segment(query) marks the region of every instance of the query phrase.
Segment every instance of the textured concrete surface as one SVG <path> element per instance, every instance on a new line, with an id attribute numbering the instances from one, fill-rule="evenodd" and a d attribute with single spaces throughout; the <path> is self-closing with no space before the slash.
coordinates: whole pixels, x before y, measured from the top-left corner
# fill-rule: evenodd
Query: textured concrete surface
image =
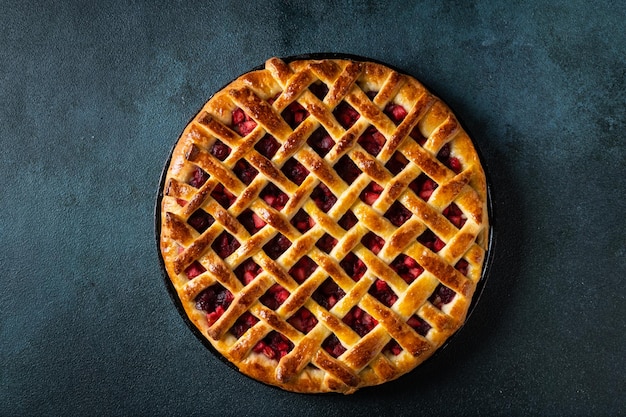
<path id="1" fill-rule="evenodd" d="M 545 1 L 516 2 L 416 2 L 411 6 L 379 2 L 82 2 L 63 1 L 37 4 L 1 1 L 0 6 L 0 200 L 2 290 L 0 294 L 0 415 L 412 415 L 614 415 L 626 413 L 625 342 L 625 204 L 626 7 L 623 2 Z M 346 52 L 384 61 L 416 76 L 448 102 L 470 131 L 488 163 L 496 207 L 497 244 L 492 272 L 472 319 L 447 348 L 421 368 L 395 382 L 349 396 L 301 396 L 266 387 L 236 373 L 207 351 L 186 327 L 169 298 L 159 270 L 154 239 L 153 210 L 161 169 L 180 131 L 211 94 L 235 76 L 275 55 L 282 56 L 321 51 Z"/>

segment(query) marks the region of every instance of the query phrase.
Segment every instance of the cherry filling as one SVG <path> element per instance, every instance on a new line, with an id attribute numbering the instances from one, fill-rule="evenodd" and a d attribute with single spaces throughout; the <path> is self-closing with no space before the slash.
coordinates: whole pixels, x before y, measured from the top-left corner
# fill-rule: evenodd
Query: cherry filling
<path id="1" fill-rule="evenodd" d="M 377 299 L 382 303 L 388 307 L 391 307 L 398 299 L 398 297 L 384 280 L 377 279 L 374 283 L 369 289 L 369 293 Z"/>
<path id="2" fill-rule="evenodd" d="M 316 247 L 318 247 L 318 248 L 326 253 L 330 253 L 335 245 L 336 245 L 338 241 L 334 237 L 327 233 L 325 233 L 316 243 Z"/>
<path id="3" fill-rule="evenodd" d="M 311 85 L 310 84 L 309 89 L 318 99 L 323 100 L 329 90 L 326 84 L 322 82 L 317 82 Z"/>
<path id="4" fill-rule="evenodd" d="M 301 185 L 304 180 L 308 175 L 309 171 L 299 162 L 295 158 L 290 158 L 283 166 L 281 169 L 287 178 L 296 184 Z"/>
<path id="5" fill-rule="evenodd" d="M 262 269 L 253 259 L 249 258 L 238 266 L 234 271 L 234 272 L 237 277 L 244 285 L 248 285 L 258 274 L 262 272 Z"/>
<path id="6" fill-rule="evenodd" d="M 359 281 L 362 276 L 364 275 L 367 270 L 367 266 L 353 253 L 349 252 L 340 263 L 340 265 L 344 270 L 348 276 L 349 276 L 355 281 Z"/>
<path id="7" fill-rule="evenodd" d="M 279 233 L 264 246 L 263 249 L 268 256 L 272 259 L 276 259 L 286 250 L 291 246 L 291 242 L 283 235 Z"/>
<path id="8" fill-rule="evenodd" d="M 199 261 L 196 260 L 189 266 L 185 269 L 185 273 L 186 273 L 188 279 L 192 279 L 200 275 L 207 270 L 201 265 Z"/>
<path id="9" fill-rule="evenodd" d="M 285 108 L 281 115 L 283 118 L 292 129 L 295 129 L 304 119 L 308 117 L 309 113 L 302 105 L 297 102 L 293 102 Z"/>
<path id="10" fill-rule="evenodd" d="M 345 296 L 345 292 L 330 278 L 327 278 L 317 289 L 312 295 L 313 300 L 314 300 L 321 306 L 328 310 L 329 310 L 340 300 Z"/>
<path id="11" fill-rule="evenodd" d="M 322 82 L 321 81 L 317 81 L 309 86 L 309 91 L 313 93 L 315 96 L 321 100 L 325 100 L 324 99 L 328 93 L 328 86 Z"/>
<path id="12" fill-rule="evenodd" d="M 283 335 L 275 331 L 271 331 L 264 339 L 260 341 L 254 346 L 253 351 L 257 353 L 262 353 L 270 359 L 274 359 L 278 360 L 290 352 L 293 348 L 293 343 Z"/>
<path id="13" fill-rule="evenodd" d="M 417 126 L 416 126 L 409 135 L 411 137 L 420 145 L 423 146 L 427 140 L 427 138 L 422 135 L 421 132 Z"/>
<path id="14" fill-rule="evenodd" d="M 362 172 L 351 159 L 351 158 L 345 155 L 333 166 L 338 175 L 349 185 L 353 183 L 356 179 Z"/>
<path id="15" fill-rule="evenodd" d="M 289 296 L 291 294 L 279 284 L 274 284 L 266 291 L 264 295 L 259 298 L 259 301 L 270 309 L 275 310 L 279 308 Z"/>
<path id="16" fill-rule="evenodd" d="M 306 255 L 297 262 L 292 267 L 289 271 L 289 274 L 299 283 L 303 282 L 317 269 L 317 264 L 311 259 Z"/>
<path id="17" fill-rule="evenodd" d="M 444 246 L 445 248 L 445 243 L 438 237 L 429 229 L 426 229 L 416 240 L 432 251 L 436 253 L 440 251 Z"/>
<path id="18" fill-rule="evenodd" d="M 360 115 L 351 105 L 344 101 L 343 101 L 334 109 L 333 114 L 337 120 L 342 126 L 345 129 L 349 129 L 360 117 Z"/>
<path id="19" fill-rule="evenodd" d="M 416 332 L 422 336 L 426 336 L 431 327 L 428 323 L 415 314 L 407 320 L 407 324 L 413 328 Z M 403 349 L 400 346 L 395 340 L 391 340 L 383 350 L 390 352 L 395 355 L 397 355 L 401 353 Z"/>
<path id="20" fill-rule="evenodd" d="M 383 147 L 386 141 L 385 137 L 373 126 L 369 126 L 357 141 L 367 152 L 376 157 Z"/>
<path id="21" fill-rule="evenodd" d="M 403 205 L 397 201 L 393 203 L 385 214 L 384 217 L 388 219 L 394 226 L 399 227 L 407 221 L 412 216 L 412 212 Z"/>
<path id="22" fill-rule="evenodd" d="M 240 243 L 236 239 L 236 238 L 229 233 L 224 231 L 216 238 L 212 245 L 213 250 L 217 253 L 217 255 L 224 259 L 230 255 L 236 250 L 240 247 Z"/>
<path id="23" fill-rule="evenodd" d="M 195 167 L 194 171 L 192 172 L 191 176 L 188 181 L 188 184 L 196 188 L 200 188 L 208 179 L 210 177 L 208 173 L 207 173 L 199 167 Z"/>
<path id="24" fill-rule="evenodd" d="M 289 199 L 289 197 L 275 185 L 273 183 L 269 183 L 260 193 L 260 197 L 271 206 L 277 210 L 281 210 L 285 206 Z"/>
<path id="25" fill-rule="evenodd" d="M 412 328 L 416 330 L 417 333 L 423 336 L 425 336 L 432 327 L 432 326 L 418 316 L 417 315 L 413 315 L 407 322 Z"/>
<path id="26" fill-rule="evenodd" d="M 385 107 L 384 112 L 394 123 L 394 124 L 399 125 L 404 119 L 408 114 L 404 107 L 400 105 L 394 103 L 390 103 Z"/>
<path id="27" fill-rule="evenodd" d="M 221 141 L 220 140 L 216 140 L 214 144 L 212 146 L 210 150 L 210 153 L 220 161 L 224 161 L 228 156 L 231 152 L 231 148 L 226 145 Z"/>
<path id="28" fill-rule="evenodd" d="M 459 159 L 455 157 L 451 156 L 450 145 L 447 143 L 442 147 L 437 155 L 437 159 L 441 162 L 447 167 L 456 173 L 460 173 L 462 169 L 462 165 Z"/>
<path id="29" fill-rule="evenodd" d="M 358 223 L 358 219 L 351 210 L 348 210 L 337 223 L 345 230 L 349 230 L 355 225 Z"/>
<path id="30" fill-rule="evenodd" d="M 464 259 L 460 259 L 455 266 L 455 270 L 456 269 L 464 275 L 467 276 L 469 268 L 469 263 Z"/>
<path id="31" fill-rule="evenodd" d="M 328 212 L 337 201 L 337 197 L 332 194 L 332 193 L 324 183 L 320 183 L 311 193 L 311 197 L 321 211 Z"/>
<path id="32" fill-rule="evenodd" d="M 255 145 L 255 149 L 262 155 L 269 159 L 273 159 L 272 158 L 281 146 L 272 135 L 267 134 Z"/>
<path id="33" fill-rule="evenodd" d="M 257 123 L 251 118 L 241 109 L 237 107 L 232 113 L 232 118 L 233 128 L 240 136 L 245 136 L 252 132 L 257 125 Z"/>
<path id="34" fill-rule="evenodd" d="M 362 237 L 361 243 L 375 254 L 378 254 L 386 242 L 381 237 L 370 231 Z"/>
<path id="35" fill-rule="evenodd" d="M 422 173 L 413 181 L 409 184 L 409 188 L 416 193 L 419 197 L 425 201 L 427 201 L 438 186 L 438 184 L 427 176 L 426 174 Z"/>
<path id="36" fill-rule="evenodd" d="M 240 159 L 233 168 L 233 171 L 237 176 L 244 184 L 249 185 L 259 172 L 244 159 Z"/>
<path id="37" fill-rule="evenodd" d="M 312 217 L 311 217 L 301 208 L 291 220 L 291 223 L 296 229 L 302 233 L 304 233 L 311 229 L 316 224 Z"/>
<path id="38" fill-rule="evenodd" d="M 464 214 L 460 209 L 455 203 L 451 203 L 447 208 L 443 210 L 443 214 L 453 225 L 459 229 L 461 229 L 467 220 L 466 216 Z"/>
<path id="39" fill-rule="evenodd" d="M 299 309 L 296 313 L 287 320 L 291 325 L 302 333 L 307 334 L 317 325 L 318 321 L 314 315 L 307 309 L 303 307 Z"/>
<path id="40" fill-rule="evenodd" d="M 378 198 L 383 191 L 383 187 L 376 183 L 372 181 L 366 187 L 360 194 L 360 199 L 368 205 L 372 205 Z"/>
<path id="41" fill-rule="evenodd" d="M 449 288 L 442 284 L 439 284 L 431 296 L 428 300 L 437 308 L 440 309 L 446 304 L 450 303 L 453 299 L 456 294 L 453 290 Z"/>
<path id="42" fill-rule="evenodd" d="M 345 315 L 342 321 L 354 330 L 358 334 L 363 337 L 368 333 L 378 324 L 377 320 L 370 315 L 366 312 L 357 306 L 355 306 Z"/>
<path id="43" fill-rule="evenodd" d="M 339 357 L 342 354 L 347 350 L 340 342 L 336 335 L 332 334 L 324 340 L 321 346 L 328 353 L 335 358 Z"/>
<path id="44" fill-rule="evenodd" d="M 217 184 L 211 194 L 212 197 L 221 205 L 225 208 L 229 207 L 233 204 L 237 197 L 221 184 Z"/>
<path id="45" fill-rule="evenodd" d="M 323 127 L 320 127 L 311 135 L 307 142 L 310 147 L 323 158 L 330 150 L 335 144 L 335 143 L 331 137 Z"/>
<path id="46" fill-rule="evenodd" d="M 239 338 L 249 329 L 255 325 L 259 320 L 249 312 L 245 312 L 237 319 L 229 331 L 236 337 Z"/>
<path id="47" fill-rule="evenodd" d="M 238 216 L 238 220 L 251 235 L 255 234 L 267 224 L 255 213 L 251 209 L 246 209 Z"/>
<path id="48" fill-rule="evenodd" d="M 406 157 L 399 152 L 396 151 L 388 161 L 385 166 L 393 175 L 397 175 L 405 168 L 409 161 Z"/>
<path id="49" fill-rule="evenodd" d="M 385 352 L 389 352 L 393 354 L 394 355 L 399 355 L 402 351 L 403 350 L 401 346 L 396 341 L 392 339 L 385 347 L 383 350 Z"/>
<path id="50" fill-rule="evenodd" d="M 198 233 L 202 233 L 210 226 L 214 223 L 214 218 L 209 214 L 200 208 L 198 209 L 188 218 L 187 223 L 193 227 Z"/>
<path id="51" fill-rule="evenodd" d="M 232 302 L 234 298 L 233 294 L 221 285 L 219 283 L 211 286 L 199 293 L 195 300 L 197 309 L 206 312 L 209 325 L 212 325 L 222 315 Z"/>
<path id="52" fill-rule="evenodd" d="M 414 259 L 404 254 L 400 254 L 391 262 L 390 267 L 408 284 L 412 283 L 424 270 Z"/>

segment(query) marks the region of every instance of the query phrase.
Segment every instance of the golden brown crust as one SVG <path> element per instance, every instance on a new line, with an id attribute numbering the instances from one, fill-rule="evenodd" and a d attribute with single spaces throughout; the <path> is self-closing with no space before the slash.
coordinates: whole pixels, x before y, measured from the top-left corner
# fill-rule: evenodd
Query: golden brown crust
<path id="1" fill-rule="evenodd" d="M 449 109 L 416 80 L 377 63 L 342 60 L 304 60 L 287 63 L 271 57 L 264 69 L 245 74 L 214 95 L 180 136 L 166 174 L 161 210 L 161 253 L 168 274 L 189 319 L 223 356 L 252 378 L 287 390 L 308 393 L 333 391 L 347 393 L 396 378 L 416 367 L 442 345 L 463 323 L 482 270 L 488 241 L 487 191 L 484 171 L 471 141 Z M 208 321 L 206 312 L 196 308 L 196 296 L 217 283 L 233 294 L 233 299 L 217 319 Z M 294 345 L 280 360 L 272 359 L 253 348 L 271 332 L 278 332 Z M 329 311 L 311 297 L 329 276 L 345 294 Z M 378 323 L 362 337 L 342 320 L 356 305 Z M 390 264 L 401 255 L 414 259 L 424 271 L 408 283 Z M 325 156 L 318 155 L 306 142 L 319 127 L 323 127 L 335 143 Z M 358 141 L 371 125 L 386 139 L 377 156 L 365 150 Z M 325 213 L 309 197 L 318 184 L 324 184 L 339 200 Z M 300 284 L 287 272 L 306 254 L 318 268 Z M 318 321 L 305 335 L 287 320 L 304 306 Z M 259 196 L 267 184 L 273 184 L 290 198 L 280 211 Z M 258 301 L 276 283 L 289 292 L 289 297 L 274 310 Z M 368 268 L 356 283 L 339 264 L 351 252 Z M 333 166 L 346 155 L 362 172 L 348 185 Z M 333 112 L 340 103 L 348 103 L 360 116 L 352 126 L 344 128 Z M 275 260 L 262 248 L 280 232 L 292 245 Z M 298 186 L 281 169 L 293 157 L 310 173 Z M 371 289 L 377 280 L 384 281 L 398 298 L 390 307 L 372 295 Z M 246 285 L 235 276 L 235 269 L 251 258 L 262 270 Z M 305 109 L 308 116 L 294 129 L 281 115 L 295 101 Z M 224 259 L 216 253 L 215 241 L 227 231 L 240 245 Z M 421 198 L 409 184 L 424 174 L 437 185 L 428 199 Z M 233 113 L 238 108 L 254 121 L 254 127 L 242 136 L 233 129 Z M 238 218 L 249 209 L 267 225 L 252 236 Z M 394 226 L 385 215 L 395 202 L 410 211 L 410 220 Z M 259 174 L 247 184 L 234 173 L 235 164 L 243 157 Z M 254 147 L 268 133 L 281 146 L 271 158 L 266 157 Z M 245 312 L 258 321 L 237 338 L 230 329 Z M 302 208 L 315 224 L 303 234 L 290 221 Z M 383 189 L 371 205 L 358 197 L 373 180 Z M 346 350 L 335 358 L 321 344 L 333 334 Z M 198 231 L 189 220 L 200 209 L 209 215 L 213 222 Z M 436 157 L 445 146 L 463 168 L 456 171 Z M 370 230 L 385 242 L 375 253 L 361 241 Z M 445 245 L 436 251 L 418 239 L 428 229 Z M 459 228 L 443 212 L 453 203 L 461 210 L 464 222 Z M 382 110 L 391 104 L 403 107 L 407 114 L 398 123 Z M 450 301 L 437 304 L 433 295 L 442 284 L 455 293 Z M 336 223 L 350 209 L 359 222 L 348 231 Z M 407 161 L 401 172 L 393 174 L 386 164 L 398 153 Z M 326 233 L 338 242 L 329 254 L 315 245 Z M 219 159 L 209 150 L 219 139 L 231 153 Z M 212 196 L 221 186 L 233 200 L 227 208 Z M 309 88 L 320 81 L 329 88 L 322 100 Z M 190 179 L 197 167 L 208 174 L 203 183 L 191 184 Z M 418 331 L 411 323 L 412 316 L 427 324 L 426 331 Z M 200 265 L 199 275 L 190 279 L 186 272 L 191 265 Z M 413 131 L 424 138 L 422 144 L 411 137 Z M 400 347 L 393 353 L 387 347 L 392 341 Z M 468 265 L 462 270 L 454 267 L 462 260 Z"/>

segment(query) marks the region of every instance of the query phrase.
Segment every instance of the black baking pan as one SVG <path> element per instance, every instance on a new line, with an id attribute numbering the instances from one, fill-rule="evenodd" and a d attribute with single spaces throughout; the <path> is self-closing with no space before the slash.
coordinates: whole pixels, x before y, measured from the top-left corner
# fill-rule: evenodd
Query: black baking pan
<path id="1" fill-rule="evenodd" d="M 482 153 L 473 138 L 471 132 L 467 130 L 465 125 L 456 112 L 451 108 L 454 115 L 472 140 L 482 166 L 485 172 L 487 187 L 487 203 L 489 223 L 489 241 L 482 273 L 471 302 L 464 324 L 437 349 L 432 355 L 410 372 L 400 377 L 401 379 L 418 371 L 424 364 L 434 362 L 442 351 L 453 342 L 463 330 L 480 300 L 489 276 L 494 257 L 497 235 L 497 231 L 492 183 L 487 165 Z M 154 212 L 155 226 L 155 237 L 158 260 L 165 284 L 166 289 L 183 320 L 194 334 L 206 348 L 228 366 L 239 373 L 245 375 L 233 364 L 219 353 L 187 316 L 176 291 L 167 273 L 160 250 L 161 218 L 161 204 L 163 197 L 163 190 L 167 173 L 171 160 L 173 151 L 178 141 L 176 137 L 163 167 L 156 196 Z M 438 97 L 442 102 L 447 104 L 436 92 L 418 78 L 405 71 L 384 62 L 378 60 L 356 55 L 344 53 L 310 53 L 285 57 L 280 58 L 287 63 L 298 60 L 333 59 L 343 59 L 357 61 L 379 63 L 400 73 L 412 76 L 425 86 L 430 92 Z M 256 380 L 246 375 L 251 380 L 276 389 L 280 388 Z M 265 68 L 263 63 L 245 73 Z M 230 81 L 214 92 L 220 91 L 228 85 Z M 212 94 L 204 101 L 203 105 L 212 98 Z M 374 388 L 372 387 L 365 387 L 358 390 L 359 391 Z M 196 117 L 195 113 L 185 126 Z M 323 395 L 336 395 L 339 393 L 326 393 Z M 243 74 L 236 75 L 232 80 L 236 79 Z"/>

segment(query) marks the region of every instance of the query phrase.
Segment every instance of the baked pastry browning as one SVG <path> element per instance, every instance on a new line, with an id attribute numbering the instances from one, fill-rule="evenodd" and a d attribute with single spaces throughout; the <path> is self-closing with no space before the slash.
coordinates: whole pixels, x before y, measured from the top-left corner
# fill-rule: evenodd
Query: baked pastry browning
<path id="1" fill-rule="evenodd" d="M 160 210 L 160 250 L 166 270 L 187 317 L 219 353 L 250 377 L 297 393 L 350 392 L 397 378 L 423 362 L 463 324 L 482 272 L 488 241 L 487 189 L 484 172 L 471 140 L 446 105 L 413 78 L 377 63 L 337 59 L 284 61 L 272 57 L 263 68 L 243 75 L 214 95 L 183 132 L 174 149 L 165 177 Z"/>

